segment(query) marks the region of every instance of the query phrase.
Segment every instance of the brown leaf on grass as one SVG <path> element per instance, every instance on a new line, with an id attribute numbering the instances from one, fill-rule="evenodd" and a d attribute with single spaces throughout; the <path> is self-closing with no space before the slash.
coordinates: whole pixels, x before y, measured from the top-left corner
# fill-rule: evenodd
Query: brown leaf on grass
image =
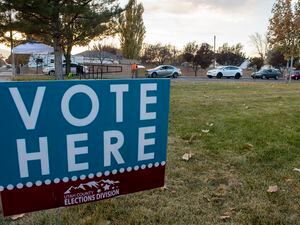
<path id="1" fill-rule="evenodd" d="M 9 217 L 14 221 L 24 217 L 26 215 L 24 214 L 18 214 L 20 215 L 16 215 Z"/>
<path id="2" fill-rule="evenodd" d="M 193 154 L 191 153 L 185 153 L 182 157 L 183 160 L 188 161 L 193 157 Z"/>
<path id="3" fill-rule="evenodd" d="M 206 123 L 207 126 L 212 127 L 214 126 L 214 123 Z"/>
<path id="4" fill-rule="evenodd" d="M 268 190 L 266 191 L 269 193 L 276 193 L 280 190 L 279 189 L 277 185 L 273 186 L 270 186 Z"/>
<path id="5" fill-rule="evenodd" d="M 300 169 L 296 168 L 295 167 L 293 171 L 298 172 L 300 172 Z"/>
<path id="6" fill-rule="evenodd" d="M 221 220 L 226 221 L 230 220 L 231 218 L 231 213 L 227 212 L 225 213 L 221 216 L 220 217 Z"/>
<path id="7" fill-rule="evenodd" d="M 252 150 L 254 147 L 252 144 L 248 143 L 244 145 L 244 149 L 248 150 Z"/>
<path id="8" fill-rule="evenodd" d="M 170 189 L 165 185 L 166 186 L 161 187 L 161 191 L 166 191 Z"/>

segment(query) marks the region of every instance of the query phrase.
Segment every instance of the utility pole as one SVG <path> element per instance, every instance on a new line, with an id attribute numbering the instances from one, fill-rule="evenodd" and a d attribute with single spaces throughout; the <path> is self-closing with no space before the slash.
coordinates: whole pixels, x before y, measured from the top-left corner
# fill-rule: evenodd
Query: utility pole
<path id="1" fill-rule="evenodd" d="M 13 35 L 12 20 L 12 12 L 10 9 L 9 15 L 10 31 L 10 40 L 11 54 L 12 70 L 12 75 L 15 76 L 15 58 L 13 50 L 14 46 Z"/>

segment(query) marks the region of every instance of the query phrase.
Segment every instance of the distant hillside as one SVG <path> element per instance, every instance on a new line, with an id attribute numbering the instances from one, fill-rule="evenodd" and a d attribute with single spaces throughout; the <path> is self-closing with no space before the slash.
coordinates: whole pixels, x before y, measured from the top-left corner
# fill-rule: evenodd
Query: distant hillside
<path id="1" fill-rule="evenodd" d="M 102 53 L 95 51 L 84 51 L 84 52 L 74 55 L 77 56 L 88 57 L 95 58 L 99 58 L 101 56 L 103 58 L 108 58 L 118 60 L 122 58 L 120 55 L 116 55 L 109 52 L 103 51 Z"/>

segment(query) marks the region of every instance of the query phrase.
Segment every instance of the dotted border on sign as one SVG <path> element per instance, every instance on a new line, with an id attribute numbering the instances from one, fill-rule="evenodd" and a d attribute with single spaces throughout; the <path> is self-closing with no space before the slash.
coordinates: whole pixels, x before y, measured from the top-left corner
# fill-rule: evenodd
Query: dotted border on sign
<path id="1" fill-rule="evenodd" d="M 157 162 L 154 164 L 150 163 L 147 165 L 144 164 L 140 166 L 129 167 L 125 168 L 121 168 L 118 170 L 109 171 L 105 171 L 104 173 L 100 172 L 93 174 L 92 173 L 87 176 L 88 175 L 82 175 L 78 177 L 74 176 L 70 178 L 69 177 L 65 177 L 61 179 L 60 178 L 56 178 L 53 180 L 48 179 L 43 182 L 39 180 L 33 183 L 34 182 L 28 182 L 25 184 L 20 183 L 14 186 L 15 185 L 10 184 L 5 187 L 4 187 L 0 185 L 0 192 L 4 191 L 6 189 L 10 191 L 14 189 L 22 189 L 25 187 L 30 188 L 34 186 L 40 187 L 44 184 L 48 186 L 52 183 L 58 184 L 64 182 L 62 183 L 66 183 L 70 181 L 75 181 L 79 180 L 92 179 L 96 177 L 99 178 L 103 176 L 115 175 L 119 173 L 122 174 L 126 172 L 128 172 L 128 173 L 133 171 L 144 170 L 147 168 L 151 169 L 151 168 L 155 167 L 156 168 L 160 166 L 165 166 L 166 162 L 165 161 L 161 162 L 162 163 Z"/>

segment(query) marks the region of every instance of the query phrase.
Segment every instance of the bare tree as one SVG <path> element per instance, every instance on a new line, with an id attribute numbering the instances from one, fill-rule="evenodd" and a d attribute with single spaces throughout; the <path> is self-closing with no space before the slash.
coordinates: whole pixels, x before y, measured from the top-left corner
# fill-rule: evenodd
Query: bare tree
<path id="1" fill-rule="evenodd" d="M 254 34 L 249 36 L 250 40 L 252 44 L 255 48 L 259 56 L 264 60 L 266 60 L 266 58 L 268 50 L 268 44 L 267 37 L 268 36 L 264 35 L 257 33 L 256 33 Z"/>

